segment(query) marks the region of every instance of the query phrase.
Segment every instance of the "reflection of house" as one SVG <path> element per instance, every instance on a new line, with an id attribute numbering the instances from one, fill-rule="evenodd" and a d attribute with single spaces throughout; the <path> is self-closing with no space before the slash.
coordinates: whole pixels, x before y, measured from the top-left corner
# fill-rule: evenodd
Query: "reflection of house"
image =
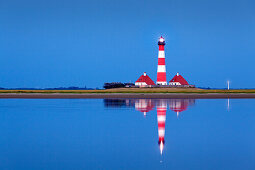
<path id="1" fill-rule="evenodd" d="M 180 112 L 187 110 L 188 106 L 193 105 L 195 103 L 195 99 L 173 99 L 169 100 L 169 106 L 170 110 L 171 110 L 177 113 L 177 117 L 178 116 Z"/>
<path id="2" fill-rule="evenodd" d="M 179 74 L 178 72 L 172 79 L 171 81 L 170 79 L 169 85 L 189 85 L 187 81 L 180 75 Z"/>
<path id="3" fill-rule="evenodd" d="M 144 74 L 139 77 L 139 78 L 135 83 L 136 86 L 140 86 L 140 87 L 152 85 L 156 85 L 155 84 L 151 78 L 146 74 L 146 73 L 145 71 Z"/>
<path id="4" fill-rule="evenodd" d="M 154 104 L 153 104 L 151 99 L 137 99 L 139 100 L 135 100 L 135 106 L 136 110 L 140 111 L 140 112 L 144 113 L 144 116 L 146 116 L 147 112 L 148 112 L 152 110 L 153 110 L 154 106 Z"/>

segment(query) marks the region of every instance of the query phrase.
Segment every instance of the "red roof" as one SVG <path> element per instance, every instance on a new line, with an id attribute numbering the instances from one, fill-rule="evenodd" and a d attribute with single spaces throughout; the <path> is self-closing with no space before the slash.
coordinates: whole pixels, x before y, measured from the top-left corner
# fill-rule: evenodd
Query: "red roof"
<path id="1" fill-rule="evenodd" d="M 149 105 L 143 108 L 144 107 L 137 107 L 136 109 L 141 112 L 144 113 L 144 112 L 148 112 L 152 110 L 153 110 L 154 106 L 153 105 Z"/>
<path id="2" fill-rule="evenodd" d="M 176 74 L 170 82 L 178 82 L 182 85 L 189 85 L 187 81 L 180 75 L 177 73 L 177 76 Z"/>
<path id="3" fill-rule="evenodd" d="M 153 106 L 149 106 L 146 108 L 137 108 L 137 110 L 143 113 L 146 112 L 146 113 L 152 110 L 153 110 L 154 107 Z"/>
<path id="4" fill-rule="evenodd" d="M 140 78 L 135 82 L 144 82 L 148 85 L 155 85 L 155 84 L 151 78 L 147 75 L 144 75 L 140 76 Z"/>

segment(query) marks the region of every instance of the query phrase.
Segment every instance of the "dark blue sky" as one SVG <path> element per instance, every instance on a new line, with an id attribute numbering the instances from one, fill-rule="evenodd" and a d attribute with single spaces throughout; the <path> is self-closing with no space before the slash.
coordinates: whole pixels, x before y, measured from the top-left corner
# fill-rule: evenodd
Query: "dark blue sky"
<path id="1" fill-rule="evenodd" d="M 0 87 L 40 87 L 75 86 L 102 87 L 103 83 L 112 81 L 133 82 L 145 71 L 155 82 L 156 78 L 158 48 L 157 40 L 162 34 L 166 39 L 166 65 L 168 82 L 179 71 L 189 83 L 204 87 L 225 87 L 227 78 L 231 81 L 231 86 L 237 88 L 250 88 L 255 87 L 254 69 L 255 43 L 255 0 L 197 0 L 193 1 L 187 0 L 175 0 L 149 1 L 135 0 L 119 1 L 95 0 L 91 1 L 81 0 L 64 0 L 60 1 L 48 0 L 41 1 L 29 0 L 0 0 Z"/>

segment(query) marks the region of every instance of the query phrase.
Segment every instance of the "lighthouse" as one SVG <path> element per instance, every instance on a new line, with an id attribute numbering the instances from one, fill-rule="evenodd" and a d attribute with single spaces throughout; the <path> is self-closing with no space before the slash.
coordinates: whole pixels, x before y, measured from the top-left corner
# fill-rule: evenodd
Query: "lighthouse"
<path id="1" fill-rule="evenodd" d="M 157 80 L 156 84 L 159 85 L 167 85 L 166 77 L 166 73 L 165 58 L 165 53 L 164 49 L 165 43 L 165 39 L 161 36 L 158 42 L 159 47 L 158 58 L 157 76 Z"/>
<path id="2" fill-rule="evenodd" d="M 158 129 L 158 134 L 159 140 L 158 142 L 160 150 L 161 155 L 162 155 L 165 141 L 164 139 L 165 137 L 165 127 L 166 115 L 167 105 L 165 100 L 159 100 L 159 102 L 157 108 L 157 113 Z"/>

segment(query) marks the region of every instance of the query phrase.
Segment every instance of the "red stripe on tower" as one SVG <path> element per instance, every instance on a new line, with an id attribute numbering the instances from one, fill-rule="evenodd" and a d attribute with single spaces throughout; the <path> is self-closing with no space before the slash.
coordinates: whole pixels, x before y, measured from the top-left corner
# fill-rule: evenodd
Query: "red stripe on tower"
<path id="1" fill-rule="evenodd" d="M 164 141 L 165 134 L 165 125 L 166 115 L 167 105 L 165 101 L 166 100 L 160 100 L 158 105 L 157 108 L 157 113 L 158 129 L 158 135 L 159 139 L 158 143 L 160 148 L 160 150 L 161 156 L 163 151 L 165 140 Z"/>
<path id="2" fill-rule="evenodd" d="M 165 58 L 165 54 L 164 49 L 165 41 L 163 37 L 161 36 L 158 42 L 159 47 L 158 58 L 157 76 L 157 83 L 155 84 L 160 85 L 167 85 L 166 74 Z"/>

